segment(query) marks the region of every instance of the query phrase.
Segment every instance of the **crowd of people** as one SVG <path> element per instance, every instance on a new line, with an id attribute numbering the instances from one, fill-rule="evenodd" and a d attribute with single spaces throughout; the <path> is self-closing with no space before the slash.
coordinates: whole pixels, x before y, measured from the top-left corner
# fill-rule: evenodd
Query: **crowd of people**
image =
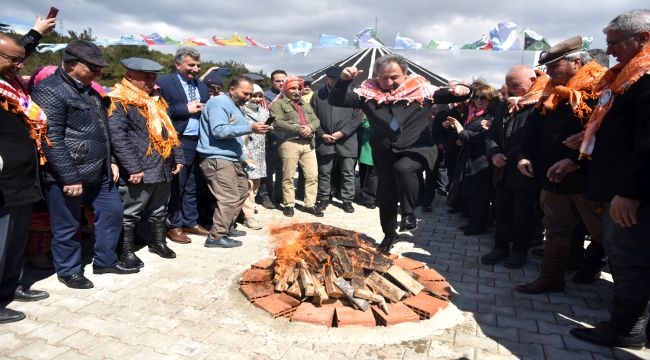
<path id="1" fill-rule="evenodd" d="M 262 90 L 263 78 L 253 73 L 234 77 L 227 86 L 216 68 L 201 76 L 201 55 L 195 48 L 182 46 L 175 52 L 175 73 L 158 76 L 165 66 L 147 58 L 123 58 L 124 77 L 106 93 L 93 84 L 108 64 L 97 44 L 75 39 L 64 48 L 61 66 L 42 69 L 26 80 L 18 72 L 43 35 L 54 29 L 55 20 L 37 18 L 34 28 L 20 40 L 0 33 L 0 111 L 4 125 L 0 127 L 0 324 L 21 320 L 26 314 L 6 308 L 11 301 L 36 301 L 49 294 L 20 285 L 32 204 L 44 199 L 50 214 L 53 264 L 59 281 L 74 290 L 94 287 L 85 274 L 78 233 L 84 209 L 90 210 L 94 240 L 92 273 L 134 274 L 145 265 L 136 254 L 136 227 L 145 225 L 147 250 L 169 260 L 176 257 L 166 239 L 182 245 L 192 242 L 188 234 L 205 236 L 204 247 L 231 248 L 241 246 L 245 233 L 237 224 L 257 231 L 265 226 L 256 219 L 256 204 L 293 218 L 296 208 L 319 218 L 337 198 L 346 214 L 355 212 L 354 203 L 378 209 L 384 237 L 376 249 L 388 254 L 401 233 L 417 229 L 416 207 L 430 213 L 434 194 L 445 194 L 449 212 L 461 212 L 468 222 L 459 228 L 468 236 L 483 234 L 493 225 L 494 247 L 479 259 L 483 264 L 521 268 L 535 239 L 544 238 L 543 258 L 537 279 L 514 287 L 517 292 L 532 294 L 563 291 L 572 247 L 582 250 L 574 283 L 594 282 L 607 262 L 615 280 L 611 318 L 593 328 L 575 328 L 570 332 L 579 339 L 600 345 L 642 348 L 646 342 L 650 294 L 650 193 L 647 186 L 650 174 L 650 10 L 632 10 L 616 16 L 604 29 L 607 51 L 618 63 L 613 67 L 584 49 L 581 36 L 572 37 L 551 47 L 538 61 L 545 71 L 518 64 L 507 71 L 500 90 L 480 80 L 437 88 L 421 76 L 409 72 L 407 60 L 396 54 L 381 56 L 373 65 L 376 76 L 353 88 L 351 84 L 363 71 L 355 67 L 327 69 L 325 85 L 312 91 L 310 77 L 290 76 L 285 70 L 273 70 L 269 90 Z"/>

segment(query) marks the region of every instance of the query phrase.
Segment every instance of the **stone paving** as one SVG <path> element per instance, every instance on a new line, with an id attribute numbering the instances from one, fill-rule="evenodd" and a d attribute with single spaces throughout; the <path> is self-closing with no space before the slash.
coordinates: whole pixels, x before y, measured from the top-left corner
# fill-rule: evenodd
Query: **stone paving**
<path id="1" fill-rule="evenodd" d="M 170 244 L 179 256 L 173 260 L 162 259 L 142 249 L 138 253 L 145 263 L 141 273 L 132 275 L 93 275 L 89 264 L 86 271 L 96 287 L 89 290 L 72 290 L 61 284 L 51 272 L 30 271 L 28 275 L 37 277 L 34 288 L 50 291 L 50 298 L 36 303 L 12 303 L 10 307 L 27 313 L 27 319 L 16 323 L 0 325 L 0 358 L 15 359 L 181 359 L 563 359 L 650 359 L 650 349 L 632 351 L 594 346 L 574 339 L 569 333 L 570 328 L 579 324 L 592 324 L 608 318 L 607 309 L 611 299 L 611 278 L 605 273 L 602 279 L 591 285 L 575 285 L 568 279 L 564 293 L 525 295 L 515 292 L 512 287 L 536 277 L 540 259 L 532 256 L 523 268 L 515 270 L 480 264 L 479 257 L 491 249 L 491 235 L 465 236 L 457 229 L 462 223 L 460 216 L 446 213 L 443 199 L 436 198 L 433 213 L 417 213 L 419 227 L 412 233 L 404 234 L 392 251 L 423 262 L 439 271 L 454 288 L 453 305 L 430 320 L 375 328 L 350 327 L 332 328 L 271 318 L 266 312 L 249 304 L 238 288 L 237 281 L 243 271 L 255 262 L 271 257 L 272 253 L 265 230 L 249 231 L 242 247 L 233 249 L 210 249 L 203 247 L 203 239 L 195 235 L 188 245 Z M 378 240 L 382 237 L 378 221 L 378 211 L 356 206 L 355 214 L 346 214 L 341 209 L 331 205 L 322 219 L 297 211 L 292 221 L 316 221 L 366 233 Z M 260 208 L 259 219 L 264 223 L 288 222 L 279 211 Z"/>

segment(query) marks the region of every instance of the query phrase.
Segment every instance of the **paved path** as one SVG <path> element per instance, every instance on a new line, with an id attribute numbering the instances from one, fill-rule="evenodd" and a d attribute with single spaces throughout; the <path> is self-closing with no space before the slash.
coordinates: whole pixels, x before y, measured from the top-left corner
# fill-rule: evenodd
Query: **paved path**
<path id="1" fill-rule="evenodd" d="M 33 287 L 49 291 L 52 297 L 37 303 L 12 303 L 10 307 L 27 312 L 27 319 L 16 323 L 0 325 L 0 358 L 17 359 L 74 359 L 78 358 L 147 359 L 482 359 L 650 359 L 650 350 L 630 351 L 594 346 L 577 340 L 569 335 L 569 329 L 578 323 L 593 324 L 608 317 L 607 308 L 611 298 L 611 282 L 603 279 L 592 285 L 577 286 L 569 281 L 565 292 L 546 295 L 522 295 L 512 290 L 516 284 L 534 279 L 541 259 L 533 257 L 523 269 L 509 270 L 500 265 L 488 266 L 479 263 L 479 257 L 490 249 L 491 235 L 465 236 L 456 229 L 461 222 L 460 216 L 446 214 L 443 200 L 437 198 L 433 213 L 417 213 L 419 228 L 411 235 L 404 235 L 393 251 L 426 263 L 443 274 L 456 291 L 451 309 L 438 317 L 418 323 L 402 324 L 386 328 L 333 328 L 289 322 L 284 319 L 271 319 L 268 314 L 248 303 L 238 290 L 237 281 L 242 272 L 255 262 L 272 256 L 265 230 L 250 231 L 242 247 L 234 249 L 208 249 L 203 247 L 203 239 L 192 235 L 193 243 L 186 245 L 170 244 L 178 254 L 178 259 L 164 260 L 142 249 L 138 253 L 146 265 L 138 275 L 93 275 L 89 265 L 87 271 L 96 288 L 88 290 L 75 290 L 65 287 L 50 273 L 36 272 L 41 278 Z M 317 221 L 366 233 L 381 240 L 377 211 L 357 206 L 354 215 L 330 205 L 324 218 L 318 219 L 297 210 L 294 221 Z M 260 209 L 259 219 L 266 223 L 286 221 L 280 211 Z"/>

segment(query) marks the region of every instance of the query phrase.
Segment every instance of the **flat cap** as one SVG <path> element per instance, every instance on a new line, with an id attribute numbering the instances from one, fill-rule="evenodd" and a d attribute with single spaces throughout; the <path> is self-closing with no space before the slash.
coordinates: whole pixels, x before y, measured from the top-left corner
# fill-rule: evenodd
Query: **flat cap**
<path id="1" fill-rule="evenodd" d="M 224 85 L 224 81 L 222 76 L 216 71 L 213 71 L 209 73 L 203 78 L 203 82 L 208 85 L 218 85 L 223 87 Z"/>
<path id="2" fill-rule="evenodd" d="M 95 66 L 106 67 L 110 64 L 105 59 L 99 47 L 95 44 L 89 41 L 83 40 L 73 40 L 68 44 L 64 50 L 63 58 L 63 62 L 68 62 L 76 60 L 86 62 Z"/>
<path id="3" fill-rule="evenodd" d="M 143 58 L 133 57 L 121 60 L 120 62 L 126 69 L 134 71 L 147 72 L 158 72 L 162 71 L 164 67 L 160 64 L 152 60 Z"/>
<path id="4" fill-rule="evenodd" d="M 332 66 L 326 70 L 326 75 L 327 77 L 338 78 L 340 77 L 342 70 L 342 68 L 338 66 Z"/>
<path id="5" fill-rule="evenodd" d="M 299 76 L 304 82 L 306 85 L 310 85 L 314 80 L 311 76 L 305 75 L 301 76 Z"/>
<path id="6" fill-rule="evenodd" d="M 253 73 L 248 73 L 241 75 L 247 77 L 250 79 L 255 82 L 265 80 L 261 75 Z"/>
<path id="7" fill-rule="evenodd" d="M 545 65 L 557 61 L 570 54 L 582 50 L 583 46 L 582 41 L 582 37 L 578 35 L 571 38 L 563 41 L 551 47 L 547 52 L 542 54 L 539 59 L 539 65 Z"/>

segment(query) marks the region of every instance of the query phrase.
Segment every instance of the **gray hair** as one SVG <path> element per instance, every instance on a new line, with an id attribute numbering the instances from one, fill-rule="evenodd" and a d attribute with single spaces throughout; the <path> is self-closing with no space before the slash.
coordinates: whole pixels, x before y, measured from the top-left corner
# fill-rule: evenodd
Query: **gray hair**
<path id="1" fill-rule="evenodd" d="M 603 33 L 607 34 L 611 31 L 619 31 L 627 35 L 633 35 L 642 31 L 646 31 L 650 30 L 650 10 L 646 9 L 635 9 L 622 13 L 617 16 L 608 24 L 603 29 Z"/>
<path id="2" fill-rule="evenodd" d="M 187 46 L 182 46 L 176 51 L 175 56 L 175 62 L 178 63 L 182 63 L 185 57 L 188 56 L 195 60 L 200 60 L 200 53 L 195 48 Z"/>
<path id="3" fill-rule="evenodd" d="M 402 56 L 398 54 L 388 54 L 377 58 L 373 66 L 373 73 L 376 74 L 378 73 L 380 69 L 386 66 L 391 63 L 396 63 L 400 67 L 404 74 L 406 74 L 408 70 L 408 63 L 406 59 Z"/>
<path id="4" fill-rule="evenodd" d="M 580 59 L 580 60 L 583 66 L 584 65 L 591 61 L 592 59 L 591 55 L 586 51 L 583 50 L 572 53 L 570 53 L 562 58 L 568 61 L 572 61 L 576 59 Z"/>

